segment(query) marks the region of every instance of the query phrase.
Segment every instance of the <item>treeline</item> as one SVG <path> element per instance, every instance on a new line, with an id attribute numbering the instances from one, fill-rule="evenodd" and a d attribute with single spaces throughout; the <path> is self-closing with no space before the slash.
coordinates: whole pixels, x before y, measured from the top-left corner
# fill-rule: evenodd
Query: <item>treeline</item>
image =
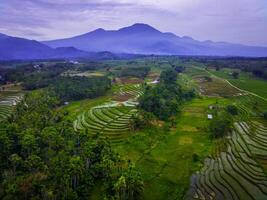
<path id="1" fill-rule="evenodd" d="M 267 59 L 259 58 L 258 59 L 256 58 L 251 59 L 239 58 L 211 59 L 206 58 L 206 59 L 203 58 L 198 60 L 207 66 L 208 67 L 212 67 L 217 69 L 215 70 L 219 70 L 223 68 L 228 68 L 239 69 L 245 72 L 250 72 L 257 77 L 267 79 Z"/>
<path id="2" fill-rule="evenodd" d="M 103 77 L 83 77 L 76 76 L 72 77 L 59 77 L 55 79 L 52 79 L 49 84 L 51 89 L 59 96 L 60 100 L 65 101 L 78 100 L 88 98 L 95 98 L 104 95 L 111 87 L 111 80 L 105 76 Z"/>
<path id="3" fill-rule="evenodd" d="M 86 62 L 80 66 L 77 67 L 77 70 L 83 72 L 93 70 L 97 70 L 105 68 L 107 68 L 108 70 L 109 66 L 110 65 L 100 62 L 99 62 L 90 61 Z"/>
<path id="4" fill-rule="evenodd" d="M 153 113 L 157 117 L 162 120 L 166 120 L 175 115 L 179 112 L 182 104 L 184 100 L 192 99 L 195 95 L 193 91 L 182 91 L 181 87 L 176 83 L 177 77 L 177 71 L 171 68 L 170 69 L 163 71 L 160 76 L 160 83 L 155 86 L 147 86 L 144 93 L 139 99 L 139 108 L 148 112 Z"/>
<path id="5" fill-rule="evenodd" d="M 105 94 L 105 93 L 111 86 L 111 81 L 106 77 L 75 77 L 61 76 L 62 73 L 66 71 L 74 68 L 73 64 L 61 63 L 47 65 L 41 64 L 37 65 L 29 64 L 18 67 L 14 69 L 9 69 L 5 72 L 3 76 L 6 82 L 8 80 L 12 82 L 22 82 L 23 89 L 30 90 L 34 90 L 48 87 L 51 90 L 60 98 L 61 102 L 65 101 L 78 100 L 86 98 L 93 98 L 98 97 Z"/>
<path id="6" fill-rule="evenodd" d="M 132 77 L 145 78 L 148 74 L 150 70 L 150 67 L 126 67 L 124 68 L 120 68 L 122 69 L 118 72 L 118 76 L 123 77 Z"/>
<path id="7" fill-rule="evenodd" d="M 63 63 L 43 64 L 37 64 L 30 63 L 26 64 L 18 65 L 16 67 L 8 68 L 1 68 L 0 70 L 1 80 L 1 84 L 4 84 L 8 82 L 23 82 L 29 80 L 33 81 L 37 81 L 38 79 L 42 79 L 50 77 L 54 77 L 59 75 L 65 71 L 74 68 L 74 65 L 70 63 Z"/>
<path id="8" fill-rule="evenodd" d="M 55 109 L 59 103 L 59 99 L 47 90 L 43 90 L 26 95 L 24 99 L 16 108 L 15 112 L 8 122 L 0 123 L 0 199 L 64 199 L 90 199 L 91 196 L 99 196 L 100 199 L 139 199 L 143 189 L 143 183 L 140 174 L 131 162 L 124 160 L 111 149 L 109 143 L 96 137 L 92 139 L 87 132 L 74 132 L 72 122 L 65 119 L 67 113 L 63 113 L 59 110 Z"/>
<path id="9" fill-rule="evenodd" d="M 105 93 L 111 86 L 111 81 L 106 76 L 102 77 L 79 77 L 81 76 L 68 77 L 55 75 L 55 76 L 50 73 L 48 75 L 45 73 L 40 73 L 26 79 L 22 84 L 23 87 L 28 90 L 33 90 L 48 87 L 56 93 L 62 102 L 63 101 L 80 100 L 86 98 L 93 98 L 98 97 L 105 94 Z"/>

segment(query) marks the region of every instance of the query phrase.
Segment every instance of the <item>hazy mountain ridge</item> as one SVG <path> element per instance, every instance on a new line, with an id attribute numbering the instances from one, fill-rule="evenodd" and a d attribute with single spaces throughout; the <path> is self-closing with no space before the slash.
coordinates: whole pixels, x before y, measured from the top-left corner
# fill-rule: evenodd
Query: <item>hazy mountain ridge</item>
<path id="1" fill-rule="evenodd" d="M 131 54 L 142 54 L 177 55 L 230 56 L 239 56 L 262 57 L 267 56 L 267 47 L 257 47 L 234 44 L 223 42 L 214 42 L 209 40 L 201 42 L 187 36 L 180 37 L 170 32 L 164 33 L 148 25 L 139 23 L 134 25 L 116 30 L 109 30 L 99 29 L 77 36 L 70 38 L 40 42 L 6 35 L 0 33 L 0 60 L 26 59 L 43 59 L 66 58 L 74 58 L 83 57 L 81 58 L 112 59 L 127 55 L 127 57 Z M 110 52 L 108 53 L 102 53 L 100 52 Z"/>
<path id="2" fill-rule="evenodd" d="M 218 56 L 257 56 L 255 57 L 267 56 L 267 47 L 257 47 L 234 44 L 223 42 L 213 42 L 208 40 L 203 42 L 195 40 L 189 36 L 179 37 L 172 33 L 163 33 L 148 25 L 144 24 L 134 24 L 134 25 L 116 30 L 107 31 L 103 29 L 97 29 L 94 31 L 81 35 L 70 38 L 42 42 L 52 47 L 74 46 L 85 51 L 109 51 L 117 53 L 126 53 L 149 54 L 162 54 L 167 55 L 171 54 L 178 55 L 195 55 Z"/>
<path id="3" fill-rule="evenodd" d="M 0 60 L 4 60 L 23 59 L 27 60 L 28 59 L 46 59 L 59 58 L 63 58 L 82 57 L 89 56 L 89 53 L 84 51 L 79 50 L 73 47 L 62 47 L 54 49 L 46 45 L 34 40 L 30 40 L 22 38 L 8 36 L 3 34 L 0 34 Z"/>

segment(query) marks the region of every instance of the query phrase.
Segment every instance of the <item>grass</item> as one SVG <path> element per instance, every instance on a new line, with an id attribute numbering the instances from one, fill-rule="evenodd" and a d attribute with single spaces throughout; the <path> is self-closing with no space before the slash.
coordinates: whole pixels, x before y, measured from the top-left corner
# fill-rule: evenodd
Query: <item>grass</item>
<path id="1" fill-rule="evenodd" d="M 156 127 L 138 132 L 131 136 L 126 143 L 115 146 L 114 147 L 117 152 L 127 159 L 132 160 L 140 170 L 145 181 L 145 186 L 144 199 L 182 199 L 183 196 L 188 188 L 191 174 L 201 168 L 202 164 L 202 160 L 212 152 L 212 142 L 209 138 L 206 130 L 209 123 L 206 117 L 207 110 L 209 105 L 214 103 L 218 100 L 215 98 L 205 98 L 201 99 L 196 99 L 184 106 L 181 116 L 178 117 L 176 127 L 166 131 L 164 125 L 162 128 Z M 193 154 L 197 154 L 201 160 L 193 163 L 192 159 Z M 222 104 L 228 101 L 223 99 L 221 101 Z M 192 125 L 192 121 L 194 121 L 194 125 Z"/>
<path id="2" fill-rule="evenodd" d="M 68 112 L 68 115 L 66 119 L 68 119 L 74 121 L 77 117 L 80 114 L 85 111 L 90 109 L 90 108 L 103 103 L 111 101 L 110 100 L 110 96 L 105 96 L 101 97 L 93 99 L 86 99 L 84 100 L 71 102 L 70 104 L 61 108 L 62 109 L 67 112 Z"/>
<path id="3" fill-rule="evenodd" d="M 107 75 L 106 74 L 106 72 L 100 71 L 88 71 L 82 72 L 72 71 L 68 71 L 63 74 L 61 75 L 65 76 L 63 75 L 74 76 L 80 76 L 91 77 L 95 76 L 99 77 Z"/>

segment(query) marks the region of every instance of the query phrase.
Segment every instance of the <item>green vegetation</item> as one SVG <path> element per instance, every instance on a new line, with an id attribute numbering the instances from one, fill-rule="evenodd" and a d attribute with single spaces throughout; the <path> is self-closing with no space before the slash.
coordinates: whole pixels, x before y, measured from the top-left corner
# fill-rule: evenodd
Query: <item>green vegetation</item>
<path id="1" fill-rule="evenodd" d="M 111 84 L 110 80 L 106 77 L 94 77 L 88 78 L 84 77 L 80 77 L 74 76 L 76 77 L 60 77 L 54 80 L 51 80 L 50 86 L 53 91 L 59 96 L 60 100 L 64 101 L 77 100 L 88 98 L 93 98 L 98 97 L 104 95 L 111 86 Z"/>
<path id="2" fill-rule="evenodd" d="M 232 115 L 237 115 L 238 113 L 238 108 L 234 105 L 228 105 L 226 108 L 227 112 L 231 114 Z"/>
<path id="3" fill-rule="evenodd" d="M 46 62 L 39 62 L 35 64 L 13 64 L 19 66 L 2 70 L 2 83 L 9 83 L 0 87 L 0 172 L 0 199 L 105 199 L 120 200 L 129 199 L 133 200 L 168 199 L 201 199 L 205 200 L 214 199 L 267 199 L 267 187 L 266 163 L 267 155 L 267 129 L 266 118 L 267 103 L 265 99 L 266 80 L 252 69 L 254 64 L 257 70 L 264 71 L 266 59 L 185 57 L 165 56 L 151 56 L 130 60 L 93 61 L 79 60 L 78 64 Z M 21 85 L 30 90 L 23 96 Z"/>
<path id="4" fill-rule="evenodd" d="M 10 125 L 1 124 L 0 150 L 1 176 L 1 190 L 0 195 L 1 199 L 36 199 L 40 199 L 44 196 L 54 199 L 87 199 L 95 187 L 102 189 L 102 198 L 111 198 L 137 199 L 143 191 L 143 184 L 139 173 L 132 164 L 123 160 L 116 154 L 112 150 L 107 142 L 96 137 L 92 140 L 83 132 L 78 132 L 74 133 L 71 122 L 64 120 L 64 116 L 61 112 L 53 111 L 59 102 L 57 98 L 50 93 L 46 91 L 28 95 L 19 103 L 15 112 L 12 117 Z"/>
<path id="5" fill-rule="evenodd" d="M 163 124 L 159 121 L 154 122 L 157 124 L 138 131 L 125 142 L 113 147 L 118 153 L 127 159 L 129 159 L 136 163 L 136 166 L 142 174 L 144 181 L 145 188 L 144 189 L 143 199 L 166 199 L 167 196 L 170 199 L 182 199 L 188 188 L 191 174 L 201 168 L 203 159 L 212 152 L 212 142 L 206 132 L 209 122 L 206 117 L 206 112 L 208 105 L 215 103 L 217 99 L 196 99 L 191 102 L 186 103 L 181 110 L 181 114 L 175 121 L 173 129 L 168 123 Z M 198 154 L 199 160 L 197 161 L 193 161 L 193 155 Z M 193 120 L 195 124 L 191 124 Z"/>
<path id="6" fill-rule="evenodd" d="M 223 137 L 227 135 L 231 129 L 232 123 L 233 123 L 232 120 L 231 116 L 228 114 L 223 112 L 218 114 L 212 120 L 210 124 L 210 130 L 212 139 L 213 138 L 219 138 Z"/>
<path id="7" fill-rule="evenodd" d="M 264 89 L 267 87 L 267 83 L 266 80 L 254 76 L 250 73 L 246 72 L 240 72 L 239 77 L 238 79 L 233 78 L 230 74 L 232 73 L 232 70 L 230 69 L 224 69 L 218 72 L 214 71 L 212 71 L 210 72 L 216 75 L 227 80 L 235 86 L 243 90 L 254 93 L 264 98 L 267 98 L 267 91 Z"/>
<path id="8" fill-rule="evenodd" d="M 126 68 L 122 68 L 119 73 L 119 76 L 122 77 L 137 77 L 142 78 L 146 77 L 150 70 L 150 68 L 148 67 L 131 67 L 127 68 L 126 66 Z"/>
<path id="9" fill-rule="evenodd" d="M 233 78 L 238 79 L 239 75 L 239 72 L 235 71 L 232 73 Z"/>
<path id="10" fill-rule="evenodd" d="M 179 111 L 182 99 L 182 92 L 180 87 L 176 84 L 177 74 L 174 70 L 166 70 L 161 73 L 160 79 L 160 83 L 158 84 L 154 87 L 148 86 L 145 91 L 144 95 L 140 97 L 139 102 L 140 103 L 139 107 L 144 110 L 152 113 L 160 119 L 166 120 L 172 116 L 176 115 Z"/>
<path id="11" fill-rule="evenodd" d="M 98 106 L 91 109 L 89 111 L 78 116 L 78 119 L 74 123 L 74 130 L 87 130 L 89 135 L 100 134 L 101 137 L 106 138 L 113 142 L 119 142 L 128 137 L 128 131 L 130 131 L 130 121 L 132 116 L 136 114 L 137 110 L 130 106 L 110 105 L 104 104 L 102 107 Z"/>

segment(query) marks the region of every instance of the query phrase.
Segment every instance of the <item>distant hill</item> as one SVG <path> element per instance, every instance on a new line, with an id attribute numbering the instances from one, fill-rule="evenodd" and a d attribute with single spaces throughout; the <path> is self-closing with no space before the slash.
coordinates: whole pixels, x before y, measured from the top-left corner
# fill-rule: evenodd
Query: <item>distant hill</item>
<path id="1" fill-rule="evenodd" d="M 73 47 L 62 47 L 54 49 L 48 46 L 37 41 L 22 38 L 7 36 L 9 35 L 0 34 L 0 60 L 9 60 L 20 59 L 24 60 L 31 59 L 45 59 L 60 58 L 64 58 L 83 57 L 91 55 L 87 52 L 79 50 Z"/>
<path id="2" fill-rule="evenodd" d="M 168 55 L 172 54 L 177 55 L 194 55 L 217 56 L 253 56 L 258 57 L 267 56 L 267 47 L 257 47 L 221 42 L 203 41 L 205 42 L 198 41 L 188 36 L 180 37 L 172 33 L 164 33 L 146 24 L 142 24 L 138 23 L 121 29 L 108 31 L 103 29 L 98 29 L 94 31 L 81 35 L 70 38 L 50 41 L 44 41 L 43 43 L 53 48 L 62 47 L 67 47 L 72 46 L 78 49 L 91 52 L 108 51 L 118 53 L 143 54 L 155 54 Z"/>

